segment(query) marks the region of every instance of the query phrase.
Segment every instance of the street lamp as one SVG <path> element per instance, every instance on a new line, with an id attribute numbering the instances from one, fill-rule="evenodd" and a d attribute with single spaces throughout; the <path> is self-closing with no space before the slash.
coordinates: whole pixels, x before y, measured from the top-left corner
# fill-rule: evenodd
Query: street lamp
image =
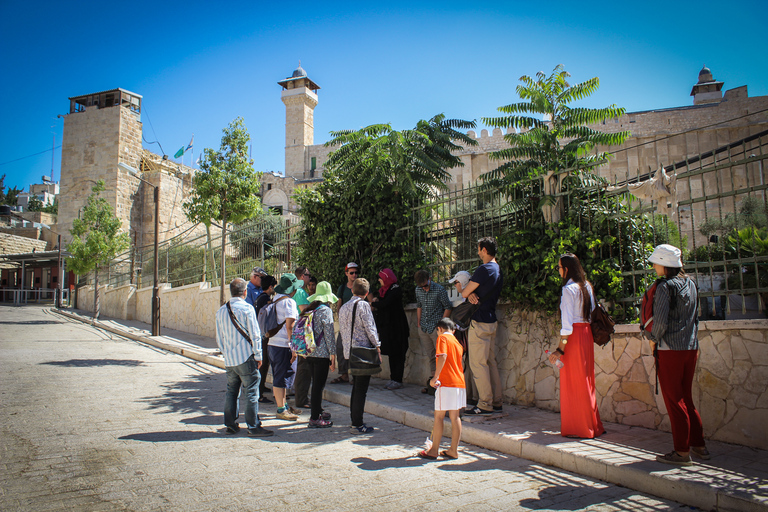
<path id="1" fill-rule="evenodd" d="M 154 189 L 154 202 L 155 206 L 154 225 L 154 278 L 152 304 L 152 336 L 160 336 L 160 308 L 159 285 L 159 265 L 158 261 L 159 245 L 159 185 L 156 186 L 139 176 L 139 171 L 131 166 L 119 161 L 118 167 L 127 172 Z"/>

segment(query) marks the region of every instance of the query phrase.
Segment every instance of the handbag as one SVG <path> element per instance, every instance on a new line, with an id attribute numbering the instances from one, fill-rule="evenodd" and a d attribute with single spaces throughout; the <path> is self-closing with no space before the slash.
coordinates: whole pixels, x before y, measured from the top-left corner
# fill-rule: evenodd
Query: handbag
<path id="1" fill-rule="evenodd" d="M 381 360 L 377 348 L 373 347 L 350 346 L 349 370 L 349 374 L 353 376 L 364 376 L 378 374 L 381 370 Z M 354 326 L 357 307 L 359 300 L 353 306 L 351 335 L 350 338 L 352 343 L 352 335 L 354 332 Z"/>

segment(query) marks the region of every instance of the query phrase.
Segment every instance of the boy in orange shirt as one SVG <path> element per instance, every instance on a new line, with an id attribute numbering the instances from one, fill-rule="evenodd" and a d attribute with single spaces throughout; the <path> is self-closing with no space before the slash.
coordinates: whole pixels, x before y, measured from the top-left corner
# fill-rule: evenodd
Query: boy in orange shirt
<path id="1" fill-rule="evenodd" d="M 461 436 L 462 429 L 459 411 L 466 406 L 466 391 L 462 363 L 463 349 L 453 333 L 457 325 L 449 318 L 442 318 L 437 325 L 438 337 L 436 343 L 436 368 L 434 377 L 430 380 L 430 385 L 436 388 L 435 401 L 434 422 L 432 436 L 432 446 L 427 450 L 420 451 L 418 455 L 425 459 L 437 459 L 440 443 L 443 433 L 443 424 L 446 412 L 449 416 L 452 428 L 450 449 L 439 452 L 439 455 L 449 459 L 458 459 L 458 446 Z"/>

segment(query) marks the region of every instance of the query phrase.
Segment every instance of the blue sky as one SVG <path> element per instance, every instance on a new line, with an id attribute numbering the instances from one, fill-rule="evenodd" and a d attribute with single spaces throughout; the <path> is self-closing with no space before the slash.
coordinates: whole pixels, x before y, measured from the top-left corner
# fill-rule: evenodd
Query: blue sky
<path id="1" fill-rule="evenodd" d="M 723 2 L 398 2 L 357 3 L 309 2 L 147 2 L 139 0 L 130 2 L 0 2 L 0 88 L 3 103 L 0 130 L 0 175 L 6 174 L 6 185 L 26 188 L 50 173 L 53 136 L 61 144 L 63 121 L 56 116 L 68 112 L 68 97 L 121 87 L 143 95 L 144 139 L 160 142 L 165 153 L 171 156 L 195 134 L 195 155 L 204 147 L 219 148 L 222 129 L 237 116 L 243 117 L 252 137 L 254 165 L 258 171 L 283 171 L 285 111 L 276 82 L 290 75 L 299 63 L 321 88 L 315 115 L 315 144 L 325 142 L 331 130 L 352 129 L 387 121 L 397 129 L 412 127 L 419 120 L 443 112 L 449 117 L 473 120 L 495 115 L 496 108 L 515 101 L 519 76 L 551 71 L 560 62 L 572 75 L 572 84 L 598 75 L 601 89 L 583 105 L 604 106 L 614 103 L 632 112 L 693 104 L 689 93 L 704 63 L 728 89 L 748 84 L 750 96 L 768 95 L 768 62 L 764 25 L 768 8 L 766 1 Z M 58 180 L 61 149 L 54 152 L 54 174 Z M 153 152 L 162 153 L 157 144 L 145 144 Z"/>

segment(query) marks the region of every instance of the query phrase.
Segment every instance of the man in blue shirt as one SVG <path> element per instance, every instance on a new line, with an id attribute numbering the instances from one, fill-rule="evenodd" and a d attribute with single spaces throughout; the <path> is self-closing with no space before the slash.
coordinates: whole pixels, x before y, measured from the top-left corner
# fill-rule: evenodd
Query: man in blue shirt
<path id="1" fill-rule="evenodd" d="M 228 434 L 235 434 L 241 429 L 238 423 L 239 413 L 239 400 L 240 388 L 244 388 L 246 400 L 245 417 L 249 436 L 260 437 L 272 436 L 273 432 L 263 428 L 258 417 L 258 406 L 260 375 L 259 371 L 262 357 L 261 336 L 254 308 L 245 302 L 246 288 L 246 280 L 237 277 L 230 284 L 230 293 L 233 298 L 216 312 L 216 342 L 223 355 L 226 369 L 227 385 L 224 410 L 224 422 Z"/>
<path id="2" fill-rule="evenodd" d="M 483 237 L 478 242 L 478 254 L 483 264 L 476 269 L 469 282 L 462 290 L 462 296 L 473 304 L 481 304 L 474 314 L 468 334 L 468 347 L 470 366 L 479 398 L 477 406 L 465 410 L 465 414 L 474 415 L 487 415 L 502 409 L 502 388 L 497 366 L 495 349 L 497 324 L 496 307 L 503 284 L 499 266 L 495 259 L 496 251 L 496 241 L 491 237 Z"/>
<path id="3" fill-rule="evenodd" d="M 246 302 L 254 307 L 259 296 L 263 292 L 262 287 L 261 278 L 269 274 L 261 267 L 254 267 L 251 273 L 250 280 L 247 285 L 247 289 Z"/>

